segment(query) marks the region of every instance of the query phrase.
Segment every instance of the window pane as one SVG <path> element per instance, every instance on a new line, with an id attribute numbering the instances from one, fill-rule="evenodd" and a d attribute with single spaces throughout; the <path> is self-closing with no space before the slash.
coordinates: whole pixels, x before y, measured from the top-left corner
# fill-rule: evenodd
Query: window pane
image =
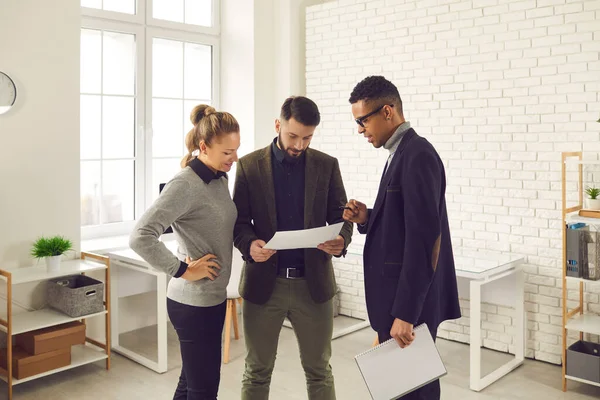
<path id="1" fill-rule="evenodd" d="M 130 97 L 121 97 L 103 96 L 102 124 L 102 140 L 103 158 L 130 158 L 134 157 L 134 120 L 134 99 Z"/>
<path id="2" fill-rule="evenodd" d="M 100 204 L 99 200 L 101 195 L 100 184 L 100 161 L 90 161 L 86 162 L 81 162 L 80 181 L 81 179 L 81 225 L 83 226 L 100 224 Z"/>
<path id="3" fill-rule="evenodd" d="M 103 161 L 102 172 L 103 195 L 102 199 L 103 223 L 110 223 L 128 221 L 134 220 L 134 195 L 135 191 L 134 180 L 134 160 L 126 160 L 124 161 Z"/>
<path id="4" fill-rule="evenodd" d="M 158 19 L 171 21 L 178 22 L 184 22 L 184 11 L 183 7 L 184 5 L 183 0 L 153 0 L 153 18 Z"/>
<path id="5" fill-rule="evenodd" d="M 181 158 L 169 158 L 167 159 L 154 159 L 152 166 L 152 186 L 151 190 L 152 196 L 152 201 L 156 200 L 159 194 L 159 184 L 169 182 L 173 178 L 175 174 L 181 170 L 180 161 L 181 163 Z"/>
<path id="6" fill-rule="evenodd" d="M 168 157 L 183 156 L 181 149 L 184 136 L 183 126 L 181 117 L 183 113 L 183 100 L 153 99 L 152 118 L 153 135 L 152 154 L 155 157 Z"/>
<path id="7" fill-rule="evenodd" d="M 82 160 L 87 159 L 101 159 L 101 96 L 97 95 L 81 95 L 80 104 L 80 157 Z"/>
<path id="8" fill-rule="evenodd" d="M 185 23 L 190 24 L 210 27 L 212 24 L 212 0 L 185 0 Z"/>
<path id="9" fill-rule="evenodd" d="M 105 94 L 133 95 L 135 86 L 134 82 L 135 72 L 135 36 L 130 34 L 125 34 L 105 31 L 103 41 L 103 90 Z"/>
<path id="10" fill-rule="evenodd" d="M 193 43 L 185 43 L 185 55 L 184 59 L 185 69 L 184 75 L 185 79 L 185 98 L 190 98 L 211 99 L 212 89 L 211 91 L 212 79 L 212 47 Z"/>
<path id="11" fill-rule="evenodd" d="M 183 42 L 154 38 L 153 41 L 152 88 L 152 93 L 153 97 L 183 98 Z"/>
<path id="12" fill-rule="evenodd" d="M 82 29 L 81 34 L 80 75 L 81 92 L 86 93 L 100 93 L 101 89 L 101 32 L 96 30 Z"/>
<path id="13" fill-rule="evenodd" d="M 103 4 L 104 10 L 124 13 L 131 14 L 135 14 L 135 4 L 136 0 L 103 0 Z"/>
<path id="14" fill-rule="evenodd" d="M 81 0 L 81 6 L 84 7 L 100 9 L 102 8 L 102 0 Z"/>

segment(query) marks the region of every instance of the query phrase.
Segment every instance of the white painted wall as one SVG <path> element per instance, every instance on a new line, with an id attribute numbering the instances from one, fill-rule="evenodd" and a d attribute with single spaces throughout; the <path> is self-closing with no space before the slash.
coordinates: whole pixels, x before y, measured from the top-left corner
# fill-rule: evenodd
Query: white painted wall
<path id="1" fill-rule="evenodd" d="M 255 115 L 255 109 L 253 99 L 255 86 L 254 77 L 255 62 L 254 47 L 254 12 L 253 1 L 221 0 L 221 18 L 220 75 L 221 79 L 220 86 L 221 109 L 229 112 L 237 118 L 241 131 L 241 145 L 240 154 L 246 154 L 254 149 Z"/>
<path id="2" fill-rule="evenodd" d="M 35 262 L 29 254 L 32 243 L 41 235 L 63 235 L 72 240 L 78 252 L 80 236 L 79 174 L 79 57 L 80 5 L 78 0 L 58 0 L 50 3 L 31 0 L 0 0 L 0 70 L 12 77 L 17 87 L 17 97 L 15 105 L 9 112 L 0 116 L 0 221 L 0 266 L 5 267 L 29 266 Z M 45 306 L 44 290 L 34 284 L 20 286 L 12 291 L 15 301 L 14 312 Z M 5 298 L 5 284 L 0 284 L 0 297 Z"/>
<path id="3" fill-rule="evenodd" d="M 526 304 L 528 323 L 527 357 L 560 364 L 561 304 L 561 254 L 560 151 L 583 150 L 598 158 L 600 150 L 600 125 L 596 121 L 600 115 L 600 0 L 481 1 L 463 0 L 340 0 L 312 7 L 307 11 L 306 36 L 307 94 L 319 103 L 323 117 L 323 125 L 313 141 L 315 146 L 339 158 L 348 195 L 373 204 L 386 155 L 384 151 L 375 151 L 357 134 L 348 103 L 349 94 L 356 83 L 371 74 L 383 74 L 399 87 L 406 116 L 418 133 L 430 140 L 439 151 L 446 165 L 448 181 L 447 197 L 454 245 L 472 249 L 513 252 L 527 256 Z M 489 303 L 483 310 L 484 346 L 504 351 L 511 350 L 513 329 L 512 309 Z M 352 261 L 343 260 L 337 264 L 338 282 L 342 288 L 342 309 L 360 313 L 364 306 L 361 290 L 355 287 L 360 283 L 362 266 Z M 456 323 L 445 324 L 439 336 L 468 342 L 469 319 L 465 317 Z M 589 311 L 600 312 L 599 296 L 600 284 L 588 286 Z M 463 315 L 468 313 L 469 301 L 462 300 Z M 569 296 L 570 301 L 578 298 L 574 291 Z"/>
<path id="4" fill-rule="evenodd" d="M 232 113 L 240 122 L 242 133 L 242 154 L 268 145 L 275 136 L 274 121 L 278 116 L 281 105 L 289 95 L 305 95 L 305 10 L 307 6 L 324 2 L 326 0 L 250 0 L 241 2 L 236 0 L 222 0 L 221 19 L 221 108 Z M 252 146 L 247 145 L 250 141 L 249 137 L 253 139 Z"/>
<path id="5" fill-rule="evenodd" d="M 42 2 L 31 0 L 0 0 L 0 70 L 12 77 L 17 87 L 17 100 L 14 108 L 0 117 L 0 180 L 2 187 L 0 198 L 0 211 L 2 226 L 0 233 L 0 262 L 4 265 L 28 265 L 32 263 L 29 253 L 32 242 L 40 235 L 63 235 L 79 246 L 80 230 L 79 179 L 79 54 L 80 5 L 78 0 L 60 0 L 53 2 Z"/>

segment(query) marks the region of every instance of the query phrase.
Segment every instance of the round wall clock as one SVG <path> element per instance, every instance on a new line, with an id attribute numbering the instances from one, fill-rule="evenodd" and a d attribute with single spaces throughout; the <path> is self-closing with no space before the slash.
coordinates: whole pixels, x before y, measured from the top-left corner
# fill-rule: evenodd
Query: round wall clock
<path id="1" fill-rule="evenodd" d="M 16 98 L 16 87 L 13 81 L 9 76 L 2 72 L 0 72 L 0 114 L 4 114 L 14 105 Z"/>

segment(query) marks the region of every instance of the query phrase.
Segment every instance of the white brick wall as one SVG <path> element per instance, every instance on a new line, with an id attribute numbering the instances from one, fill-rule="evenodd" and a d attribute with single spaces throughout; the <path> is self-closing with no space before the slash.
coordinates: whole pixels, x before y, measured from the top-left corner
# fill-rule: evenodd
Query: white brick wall
<path id="1" fill-rule="evenodd" d="M 312 145 L 339 158 L 348 195 L 373 204 L 386 155 L 384 151 L 375 151 L 356 132 L 348 101 L 349 94 L 356 83 L 370 74 L 383 74 L 398 86 L 404 105 L 405 115 L 419 134 L 429 139 L 439 151 L 446 165 L 448 181 L 447 198 L 454 245 L 467 248 L 514 252 L 527 256 L 526 303 L 528 318 L 528 357 L 560 364 L 561 302 L 560 151 L 600 152 L 600 125 L 596 121 L 600 115 L 600 0 L 484 0 L 341 0 L 307 8 L 306 27 L 307 94 L 320 105 L 323 122 Z M 346 258 L 336 263 L 338 282 L 342 292 L 342 313 L 356 316 L 365 315 L 359 258 Z M 482 311 L 484 346 L 512 352 L 513 310 L 488 304 Z M 468 317 L 453 323 L 446 323 L 440 333 L 442 337 L 468 342 Z M 591 285 L 590 310 L 600 312 L 599 295 L 600 285 Z M 574 305 L 577 299 L 574 285 L 569 304 Z M 463 312 L 469 308 L 469 301 L 462 301 Z"/>

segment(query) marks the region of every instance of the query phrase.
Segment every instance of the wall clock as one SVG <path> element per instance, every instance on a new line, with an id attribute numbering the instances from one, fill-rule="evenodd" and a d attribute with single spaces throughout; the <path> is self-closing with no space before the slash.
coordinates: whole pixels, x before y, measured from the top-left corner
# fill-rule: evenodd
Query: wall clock
<path id="1" fill-rule="evenodd" d="M 9 76 L 4 73 L 0 71 L 0 114 L 4 114 L 14 105 L 16 98 L 16 87 L 13 81 Z"/>

